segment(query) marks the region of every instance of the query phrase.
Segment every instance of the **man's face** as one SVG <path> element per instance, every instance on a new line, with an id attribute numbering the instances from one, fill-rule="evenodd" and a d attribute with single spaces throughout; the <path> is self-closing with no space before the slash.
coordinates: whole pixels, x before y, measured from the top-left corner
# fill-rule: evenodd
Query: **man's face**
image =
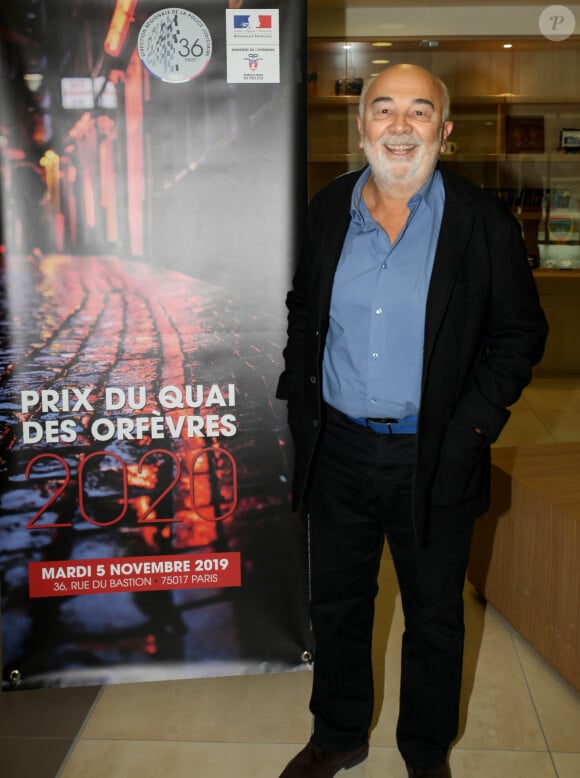
<path id="1" fill-rule="evenodd" d="M 366 96 L 363 116 L 358 118 L 360 138 L 359 145 L 365 152 L 374 177 L 378 184 L 386 187 L 396 184 L 402 184 L 417 192 L 431 175 L 453 125 L 450 121 L 442 122 L 443 95 L 439 85 L 428 72 L 414 66 L 403 65 L 391 68 L 379 75 L 371 85 Z"/>

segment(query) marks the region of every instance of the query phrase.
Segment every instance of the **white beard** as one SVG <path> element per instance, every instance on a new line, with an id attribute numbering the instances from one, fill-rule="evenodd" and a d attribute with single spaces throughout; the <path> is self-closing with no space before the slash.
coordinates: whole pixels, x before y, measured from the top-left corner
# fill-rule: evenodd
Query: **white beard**
<path id="1" fill-rule="evenodd" d="M 362 146 L 377 185 L 381 188 L 396 184 L 407 184 L 413 182 L 418 175 L 420 170 L 430 155 L 430 148 L 411 134 L 405 135 L 388 135 L 371 143 L 363 137 Z M 415 146 L 418 151 L 415 151 L 411 160 L 406 158 L 396 159 L 389 159 L 382 150 L 385 146 L 398 146 Z M 433 156 L 433 168 L 436 163 L 438 154 L 438 150 Z M 423 185 L 424 181 L 420 181 L 418 188 Z M 427 180 L 432 168 L 424 179 Z"/>

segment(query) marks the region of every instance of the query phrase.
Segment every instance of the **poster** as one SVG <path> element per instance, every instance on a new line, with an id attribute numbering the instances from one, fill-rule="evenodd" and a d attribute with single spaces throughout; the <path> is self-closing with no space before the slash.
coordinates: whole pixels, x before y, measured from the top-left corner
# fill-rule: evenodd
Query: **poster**
<path id="1" fill-rule="evenodd" d="M 3 687 L 8 689 L 109 683 L 300 668 L 309 645 L 304 530 L 289 508 L 291 453 L 284 406 L 273 398 L 285 337 L 284 297 L 290 281 L 304 188 L 303 3 L 289 0 L 268 4 L 238 0 L 185 0 L 177 4 L 139 0 L 23 0 L 17 4 L 0 0 L 0 247 L 2 261 L 0 298 L 0 569 Z"/>

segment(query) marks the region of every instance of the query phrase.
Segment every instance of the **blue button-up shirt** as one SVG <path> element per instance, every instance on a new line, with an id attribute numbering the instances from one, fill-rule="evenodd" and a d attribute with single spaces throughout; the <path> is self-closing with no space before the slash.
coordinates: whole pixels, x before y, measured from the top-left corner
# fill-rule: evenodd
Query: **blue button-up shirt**
<path id="1" fill-rule="evenodd" d="M 401 418 L 418 413 L 422 372 L 426 300 L 441 222 L 445 197 L 441 175 L 438 170 L 408 202 L 409 214 L 404 227 L 392 245 L 384 229 L 373 219 L 362 197 L 362 189 L 370 173 L 367 167 L 357 182 L 352 194 L 350 223 L 335 276 L 331 303 L 329 328 L 323 362 L 323 395 L 326 402 L 346 414 L 357 417 L 386 417 Z"/>

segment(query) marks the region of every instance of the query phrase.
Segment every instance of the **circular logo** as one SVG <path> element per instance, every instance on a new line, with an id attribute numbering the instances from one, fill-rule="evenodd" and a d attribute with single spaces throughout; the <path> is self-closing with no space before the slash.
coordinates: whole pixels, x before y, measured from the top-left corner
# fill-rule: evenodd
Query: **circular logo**
<path id="1" fill-rule="evenodd" d="M 212 50 L 212 41 L 210 33 L 204 22 L 195 14 L 188 10 L 177 8 L 168 8 L 155 13 L 146 20 L 139 33 L 137 47 L 139 56 L 144 65 L 153 76 L 167 83 L 185 83 L 199 76 L 206 68 L 211 58 Z"/>
<path id="2" fill-rule="evenodd" d="M 561 5 L 552 5 L 545 8 L 540 15 L 539 20 L 539 28 L 541 33 L 550 40 L 555 41 L 563 41 L 570 37 L 575 31 L 575 17 L 572 11 L 568 7 Z"/>

